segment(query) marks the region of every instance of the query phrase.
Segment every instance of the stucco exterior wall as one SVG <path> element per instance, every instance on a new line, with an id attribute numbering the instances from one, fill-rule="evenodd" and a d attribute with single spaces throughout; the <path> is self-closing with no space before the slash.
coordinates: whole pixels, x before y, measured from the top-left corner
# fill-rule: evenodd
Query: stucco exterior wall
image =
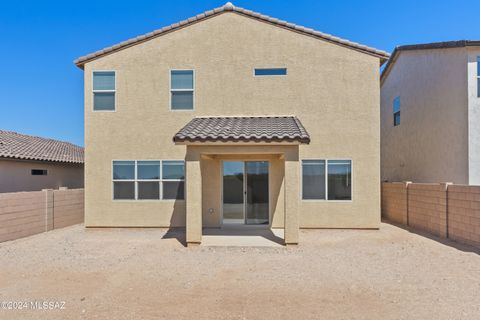
<path id="1" fill-rule="evenodd" d="M 299 159 L 351 159 L 353 163 L 353 200 L 344 203 L 321 201 L 300 202 L 300 227 L 348 227 L 377 228 L 380 221 L 379 128 L 379 59 L 359 52 L 232 13 L 227 12 L 188 27 L 87 63 L 85 67 L 86 226 L 185 226 L 185 201 L 112 201 L 112 159 L 185 159 L 187 147 L 173 145 L 172 136 L 194 116 L 263 115 L 297 115 L 310 134 L 312 143 L 299 148 Z M 169 77 L 171 69 L 195 69 L 195 111 L 170 111 Z M 116 70 L 116 112 L 92 112 L 92 70 Z M 253 68 L 288 67 L 288 76 L 253 77 Z M 212 187 L 220 183 L 219 162 L 212 161 L 205 168 L 210 176 L 219 178 Z M 203 190 L 205 198 L 212 200 L 212 206 L 217 207 L 221 196 L 210 190 Z M 204 202 L 203 207 L 205 225 L 217 225 L 218 217 L 205 215 L 205 210 L 211 207 Z M 274 217 L 273 225 L 281 225 Z"/>
<path id="2" fill-rule="evenodd" d="M 419 50 L 401 52 L 381 87 L 381 138 L 382 180 L 395 181 L 409 181 L 426 183 L 441 182 L 468 183 L 469 178 L 468 167 L 468 134 L 467 83 L 467 57 L 465 48 L 451 48 L 449 49 Z M 393 126 L 393 99 L 400 95 L 401 105 L 401 122 L 399 126 Z"/>
<path id="3" fill-rule="evenodd" d="M 83 188 L 84 184 L 84 174 L 83 165 L 75 164 L 60 163 L 33 161 L 9 160 L 0 159 L 0 193 L 9 192 L 34 191 L 39 191 L 43 189 L 57 189 L 60 187 L 67 187 L 72 189 Z M 40 169 L 47 170 L 48 174 L 44 176 L 43 175 L 35 176 L 30 174 L 32 169 Z"/>
<path id="4" fill-rule="evenodd" d="M 476 185 L 480 185 L 480 105 L 480 99 L 477 94 L 478 88 L 477 79 L 479 75 L 477 73 L 477 59 L 480 55 L 480 48 L 468 48 L 467 52 L 468 54 L 468 132 L 469 138 L 468 142 L 469 146 L 468 148 L 469 174 L 469 184 Z"/>

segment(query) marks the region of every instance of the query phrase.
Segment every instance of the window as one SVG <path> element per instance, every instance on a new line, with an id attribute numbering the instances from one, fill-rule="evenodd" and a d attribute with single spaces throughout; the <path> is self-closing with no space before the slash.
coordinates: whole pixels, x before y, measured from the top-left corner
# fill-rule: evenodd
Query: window
<path id="1" fill-rule="evenodd" d="M 480 99 L 480 56 L 478 56 L 477 59 L 477 97 L 479 97 Z"/>
<path id="2" fill-rule="evenodd" d="M 351 161 L 347 160 L 329 160 L 328 163 L 328 200 L 351 200 Z"/>
<path id="3" fill-rule="evenodd" d="M 93 111 L 115 111 L 115 71 L 94 71 L 93 74 Z"/>
<path id="4" fill-rule="evenodd" d="M 326 200 L 325 178 L 326 169 L 324 160 L 306 160 L 302 162 L 302 181 L 303 199 L 308 200 L 317 199 Z"/>
<path id="5" fill-rule="evenodd" d="M 184 161 L 162 161 L 162 179 L 163 199 L 184 199 Z"/>
<path id="6" fill-rule="evenodd" d="M 393 101 L 393 122 L 394 126 L 396 126 L 400 125 L 400 111 L 401 103 L 400 98 L 398 95 Z"/>
<path id="7" fill-rule="evenodd" d="M 254 71 L 255 76 L 270 76 L 283 75 L 287 75 L 287 69 L 285 68 L 256 68 Z"/>
<path id="8" fill-rule="evenodd" d="M 46 175 L 48 174 L 47 170 L 39 169 L 32 169 L 31 171 L 31 175 Z"/>
<path id="9" fill-rule="evenodd" d="M 352 198 L 351 169 L 352 167 L 351 160 L 302 160 L 302 200 L 351 200 Z"/>
<path id="10" fill-rule="evenodd" d="M 171 110 L 194 110 L 194 74 L 193 70 L 171 70 Z"/>
<path id="11" fill-rule="evenodd" d="M 137 161 L 132 160 L 128 161 L 113 161 L 113 200 L 157 200 L 161 199 L 165 200 L 184 199 L 184 161 L 162 161 L 158 160 L 150 161 Z"/>

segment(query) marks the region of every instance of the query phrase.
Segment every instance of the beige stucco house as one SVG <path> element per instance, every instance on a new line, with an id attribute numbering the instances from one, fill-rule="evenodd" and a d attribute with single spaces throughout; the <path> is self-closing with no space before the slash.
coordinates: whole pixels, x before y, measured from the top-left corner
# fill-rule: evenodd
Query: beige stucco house
<path id="1" fill-rule="evenodd" d="M 85 72 L 85 134 L 86 164 L 85 223 L 87 227 L 185 227 L 188 244 L 202 242 L 202 228 L 253 227 L 284 228 L 285 244 L 298 244 L 299 228 L 378 228 L 380 221 L 380 178 L 379 67 L 389 57 L 387 53 L 290 23 L 227 4 L 221 7 L 77 59 L 74 63 Z"/>
<path id="2" fill-rule="evenodd" d="M 9 192 L 38 191 L 43 189 L 74 188 L 83 188 L 84 184 L 83 152 L 83 148 L 67 142 L 16 133 L 16 132 L 0 130 L 0 193 Z"/>
<path id="3" fill-rule="evenodd" d="M 424 182 L 451 182 L 461 184 L 480 184 L 480 41 L 452 41 L 446 42 L 411 45 L 397 47 L 381 75 L 381 146 L 382 180 Z"/>

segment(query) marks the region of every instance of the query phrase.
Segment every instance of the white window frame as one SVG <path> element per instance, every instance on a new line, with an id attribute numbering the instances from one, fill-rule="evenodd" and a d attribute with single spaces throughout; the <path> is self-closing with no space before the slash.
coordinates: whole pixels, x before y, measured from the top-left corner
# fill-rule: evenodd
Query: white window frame
<path id="1" fill-rule="evenodd" d="M 254 69 L 253 67 L 252 73 L 254 78 L 275 77 L 286 77 L 288 74 L 288 68 L 286 67 L 255 67 Z M 285 69 L 285 74 L 283 75 L 257 75 L 255 74 L 255 70 L 259 69 L 257 70 L 266 69 Z"/>
<path id="2" fill-rule="evenodd" d="M 196 80 L 195 69 L 170 69 L 169 72 L 169 107 L 170 111 L 179 112 L 188 112 L 195 111 L 195 94 Z M 191 89 L 172 89 L 172 72 L 174 72 L 175 71 L 192 71 L 193 83 L 193 88 Z M 172 92 L 192 92 L 192 109 L 172 109 Z"/>
<path id="3" fill-rule="evenodd" d="M 127 202 L 138 201 L 142 202 L 175 201 L 185 201 L 186 182 L 185 170 L 186 165 L 184 159 L 165 159 L 161 160 L 157 159 L 145 159 L 137 160 L 119 159 L 115 159 L 111 161 L 111 176 L 112 182 L 111 186 L 112 188 L 111 193 L 112 197 L 112 201 L 117 202 Z M 143 161 L 159 161 L 160 165 L 160 179 L 138 179 L 137 173 L 138 169 L 138 163 Z M 182 161 L 184 164 L 184 179 L 162 179 L 163 171 L 163 161 Z M 134 179 L 114 179 L 114 175 L 113 166 L 115 161 L 134 161 Z M 163 199 L 163 182 L 169 182 L 184 181 L 184 199 Z M 159 199 L 138 199 L 138 182 L 159 182 Z M 134 182 L 134 199 L 114 199 L 114 182 Z"/>
<path id="4" fill-rule="evenodd" d="M 326 159 L 314 158 L 301 159 L 300 170 L 300 195 L 301 201 L 308 202 L 320 202 L 343 203 L 349 203 L 353 202 L 354 198 L 354 183 L 353 185 L 354 177 L 354 163 L 352 159 L 346 158 L 330 158 Z M 328 200 L 328 161 L 350 161 L 351 167 L 351 177 L 350 181 L 351 187 L 351 200 Z M 325 161 L 325 199 L 303 199 L 303 161 Z"/>
<path id="5" fill-rule="evenodd" d="M 116 93 L 117 85 L 117 74 L 116 70 L 92 70 L 91 75 L 91 84 L 92 96 L 91 94 L 92 100 L 92 111 L 95 112 L 116 112 L 117 106 L 117 97 Z M 113 90 L 94 90 L 94 73 L 96 73 L 97 72 L 113 72 L 114 76 L 115 84 L 114 83 L 115 89 Z M 94 97 L 95 93 L 114 93 L 114 109 L 112 110 L 95 110 L 94 105 Z"/>

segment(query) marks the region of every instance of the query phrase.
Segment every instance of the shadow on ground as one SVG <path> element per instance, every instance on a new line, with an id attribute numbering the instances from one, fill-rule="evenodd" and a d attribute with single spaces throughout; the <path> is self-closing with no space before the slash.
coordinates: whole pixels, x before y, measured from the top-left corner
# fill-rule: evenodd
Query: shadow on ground
<path id="1" fill-rule="evenodd" d="M 404 225 L 400 224 L 384 219 L 383 218 L 381 222 L 389 224 L 407 231 L 414 234 L 424 237 L 461 251 L 466 252 L 476 253 L 476 254 L 480 255 L 480 248 L 473 246 L 457 242 L 453 240 L 448 238 L 444 238 L 430 234 L 430 233 Z"/>

